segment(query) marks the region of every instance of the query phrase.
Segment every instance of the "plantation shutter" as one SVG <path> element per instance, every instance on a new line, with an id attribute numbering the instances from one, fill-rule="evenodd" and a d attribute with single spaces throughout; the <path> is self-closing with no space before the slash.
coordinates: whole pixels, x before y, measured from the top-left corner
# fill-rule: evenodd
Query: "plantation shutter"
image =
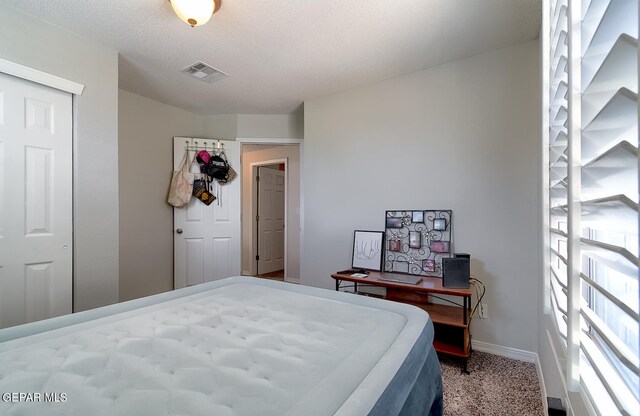
<path id="1" fill-rule="evenodd" d="M 580 313 L 582 318 L 580 344 L 582 374 L 595 386 L 587 390 L 595 401 L 606 394 L 621 413 L 633 414 L 639 412 L 639 377 L 638 343 L 640 339 L 638 309 L 638 23 L 638 0 L 593 0 L 583 3 L 581 86 L 582 97 L 581 170 L 581 277 L 583 285 Z"/>
<path id="2" fill-rule="evenodd" d="M 550 283 L 551 303 L 557 328 L 566 346 L 567 332 L 568 254 L 567 250 L 568 246 L 567 236 L 568 230 L 568 98 L 569 91 L 568 84 L 568 17 L 567 0 L 557 0 L 552 2 L 551 13 L 551 25 L 549 58 L 550 66 L 549 83 L 550 87 L 549 96 L 549 175 L 550 233 L 549 237 L 551 254 L 550 261 Z"/>
<path id="3" fill-rule="evenodd" d="M 560 337 L 567 349 L 567 379 L 576 381 L 598 414 L 637 414 L 640 408 L 639 311 L 639 242 L 638 199 L 638 0 L 551 0 L 549 14 L 549 185 L 550 303 Z"/>

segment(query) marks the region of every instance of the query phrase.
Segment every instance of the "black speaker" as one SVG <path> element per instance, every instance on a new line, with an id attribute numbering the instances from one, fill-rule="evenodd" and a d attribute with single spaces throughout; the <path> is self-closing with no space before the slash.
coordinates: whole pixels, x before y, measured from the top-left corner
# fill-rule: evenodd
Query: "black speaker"
<path id="1" fill-rule="evenodd" d="M 457 257 L 453 258 L 442 258 L 443 266 L 443 287 L 450 288 L 469 288 L 470 268 L 470 258 Z"/>
<path id="2" fill-rule="evenodd" d="M 455 253 L 454 256 L 456 258 L 465 258 L 470 259 L 470 254 L 466 253 Z"/>

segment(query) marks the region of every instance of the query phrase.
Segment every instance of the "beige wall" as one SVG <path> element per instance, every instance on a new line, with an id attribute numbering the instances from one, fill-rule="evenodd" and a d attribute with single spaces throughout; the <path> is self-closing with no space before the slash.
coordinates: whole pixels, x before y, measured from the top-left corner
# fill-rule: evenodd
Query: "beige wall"
<path id="1" fill-rule="evenodd" d="M 166 291 L 173 289 L 173 209 L 166 201 L 173 163 L 173 136 L 199 137 L 203 135 L 203 117 L 120 89 L 119 94 L 119 121 L 120 225 L 120 300 L 123 301 Z"/>
<path id="2" fill-rule="evenodd" d="M 118 121 L 118 55 L 116 51 L 4 5 L 0 5 L 0 58 L 5 59 L 86 85 L 83 94 L 74 98 L 74 311 L 80 311 L 118 302 Z"/>
<path id="3" fill-rule="evenodd" d="M 303 177 L 304 201 L 303 248 L 301 278 L 303 284 L 332 289 L 331 273 L 351 265 L 353 229 L 384 230 L 384 212 L 388 209 L 453 209 L 454 251 L 472 253 L 471 272 L 486 284 L 487 293 L 483 302 L 488 305 L 488 320 L 474 320 L 472 330 L 474 340 L 536 352 L 538 342 L 537 319 L 540 274 L 539 181 L 541 158 L 539 142 L 540 76 L 538 42 L 529 42 L 376 83 L 328 95 L 305 102 L 305 128 Z"/>
<path id="4" fill-rule="evenodd" d="M 286 228 L 287 234 L 286 272 L 287 281 L 299 281 L 300 275 L 300 154 L 299 145 L 248 145 L 243 145 L 242 160 L 242 199 L 243 203 L 242 222 L 242 268 L 243 274 L 254 275 L 256 271 L 255 262 L 256 248 L 252 237 L 255 232 L 252 210 L 252 205 L 247 201 L 254 201 L 254 184 L 251 173 L 251 164 L 276 159 L 288 158 L 287 174 L 287 209 L 288 223 Z"/>

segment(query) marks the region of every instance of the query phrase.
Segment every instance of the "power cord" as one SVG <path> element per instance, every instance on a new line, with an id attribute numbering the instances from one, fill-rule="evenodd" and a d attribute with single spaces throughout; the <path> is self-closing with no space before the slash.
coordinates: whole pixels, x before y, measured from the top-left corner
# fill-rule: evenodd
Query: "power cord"
<path id="1" fill-rule="evenodd" d="M 469 346 L 471 346 L 471 342 L 472 338 L 470 329 L 473 316 L 474 316 L 479 305 L 481 305 L 481 302 L 486 292 L 486 288 L 483 282 L 476 278 L 472 276 L 468 281 L 473 285 L 477 300 L 469 318 L 469 326 L 467 331 L 469 340 Z M 481 293 L 478 297 L 479 291 L 481 288 Z"/>
<path id="2" fill-rule="evenodd" d="M 482 300 L 486 292 L 486 288 L 482 281 L 472 276 L 469 280 L 470 283 L 473 284 L 476 295 L 477 300 L 471 314 L 471 318 L 475 315 L 476 311 Z M 480 296 L 478 297 L 479 290 L 479 286 L 482 291 Z"/>

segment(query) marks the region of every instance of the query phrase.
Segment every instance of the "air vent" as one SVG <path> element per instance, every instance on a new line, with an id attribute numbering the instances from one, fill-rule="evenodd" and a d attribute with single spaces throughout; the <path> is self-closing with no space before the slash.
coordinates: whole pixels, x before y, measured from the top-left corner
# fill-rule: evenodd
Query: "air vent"
<path id="1" fill-rule="evenodd" d="M 196 63 L 180 71 L 190 76 L 207 83 L 212 83 L 228 76 L 228 75 L 214 68 L 209 65 L 202 62 L 196 62 Z"/>

